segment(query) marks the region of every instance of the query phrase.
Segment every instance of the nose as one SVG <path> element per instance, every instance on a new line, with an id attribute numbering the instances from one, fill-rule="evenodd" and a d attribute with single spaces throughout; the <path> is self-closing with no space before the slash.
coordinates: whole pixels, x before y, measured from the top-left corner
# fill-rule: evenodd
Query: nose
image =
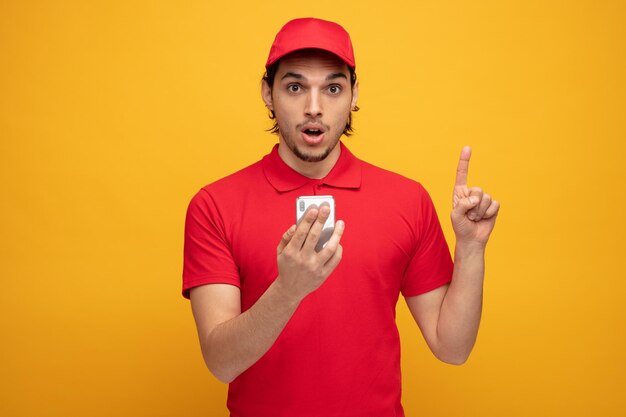
<path id="1" fill-rule="evenodd" d="M 307 96 L 307 100 L 305 110 L 305 114 L 309 117 L 314 118 L 318 117 L 322 115 L 322 111 L 321 92 L 317 89 L 311 89 Z"/>

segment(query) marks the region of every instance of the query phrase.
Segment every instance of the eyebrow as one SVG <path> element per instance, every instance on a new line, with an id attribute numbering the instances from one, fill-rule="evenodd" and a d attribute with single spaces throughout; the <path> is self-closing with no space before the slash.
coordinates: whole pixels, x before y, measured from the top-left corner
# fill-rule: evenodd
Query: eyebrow
<path id="1" fill-rule="evenodd" d="M 328 75 L 326 78 L 326 80 L 331 80 L 339 78 L 343 78 L 347 80 L 347 76 L 343 73 L 341 72 L 336 72 L 338 73 L 333 73 Z"/>
<path id="2" fill-rule="evenodd" d="M 291 78 L 302 79 L 306 78 L 301 74 L 300 74 L 292 72 L 288 72 L 280 79 L 282 80 L 286 78 Z"/>
<path id="3" fill-rule="evenodd" d="M 307 78 L 302 75 L 302 74 L 291 72 L 286 72 L 281 78 L 282 81 L 286 78 L 305 79 Z M 329 74 L 326 78 L 327 81 L 332 80 L 339 78 L 343 78 L 347 80 L 347 76 L 344 73 L 340 72 L 336 72 L 338 73 L 333 73 Z"/>

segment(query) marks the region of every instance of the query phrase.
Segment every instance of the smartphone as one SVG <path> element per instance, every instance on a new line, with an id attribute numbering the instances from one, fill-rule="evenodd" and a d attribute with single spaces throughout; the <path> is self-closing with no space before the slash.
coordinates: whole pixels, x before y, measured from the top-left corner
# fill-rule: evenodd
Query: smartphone
<path id="1" fill-rule="evenodd" d="M 330 238 L 334 230 L 335 224 L 335 204 L 334 197 L 330 195 L 318 195 L 316 196 L 301 196 L 296 199 L 296 224 L 299 224 L 305 213 L 310 209 L 314 207 L 319 209 L 323 205 L 327 205 L 330 209 L 330 213 L 324 225 L 315 249 L 318 252 L 324 247 Z"/>

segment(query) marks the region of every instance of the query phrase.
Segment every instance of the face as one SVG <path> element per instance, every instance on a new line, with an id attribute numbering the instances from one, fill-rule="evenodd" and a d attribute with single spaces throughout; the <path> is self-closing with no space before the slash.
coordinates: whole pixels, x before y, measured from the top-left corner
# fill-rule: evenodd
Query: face
<path id="1" fill-rule="evenodd" d="M 333 54 L 318 50 L 297 51 L 281 59 L 272 88 L 264 82 L 262 94 L 267 107 L 274 112 L 279 129 L 280 146 L 285 146 L 298 160 L 306 162 L 317 162 L 325 160 L 333 151 L 338 152 L 336 146 L 346 126 L 351 109 L 355 106 L 358 93 L 358 85 L 351 86 L 349 69 L 346 64 Z"/>

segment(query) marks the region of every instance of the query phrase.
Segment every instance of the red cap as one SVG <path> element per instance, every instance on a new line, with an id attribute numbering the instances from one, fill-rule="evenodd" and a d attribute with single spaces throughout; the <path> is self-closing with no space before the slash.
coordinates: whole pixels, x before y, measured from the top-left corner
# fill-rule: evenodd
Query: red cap
<path id="1" fill-rule="evenodd" d="M 312 48 L 324 50 L 333 53 L 343 60 L 350 67 L 355 68 L 355 62 L 352 44 L 348 33 L 343 27 L 336 23 L 314 18 L 302 18 L 292 20 L 286 23 L 278 33 L 272 45 L 266 65 L 268 67 L 289 53 L 299 50 Z"/>

